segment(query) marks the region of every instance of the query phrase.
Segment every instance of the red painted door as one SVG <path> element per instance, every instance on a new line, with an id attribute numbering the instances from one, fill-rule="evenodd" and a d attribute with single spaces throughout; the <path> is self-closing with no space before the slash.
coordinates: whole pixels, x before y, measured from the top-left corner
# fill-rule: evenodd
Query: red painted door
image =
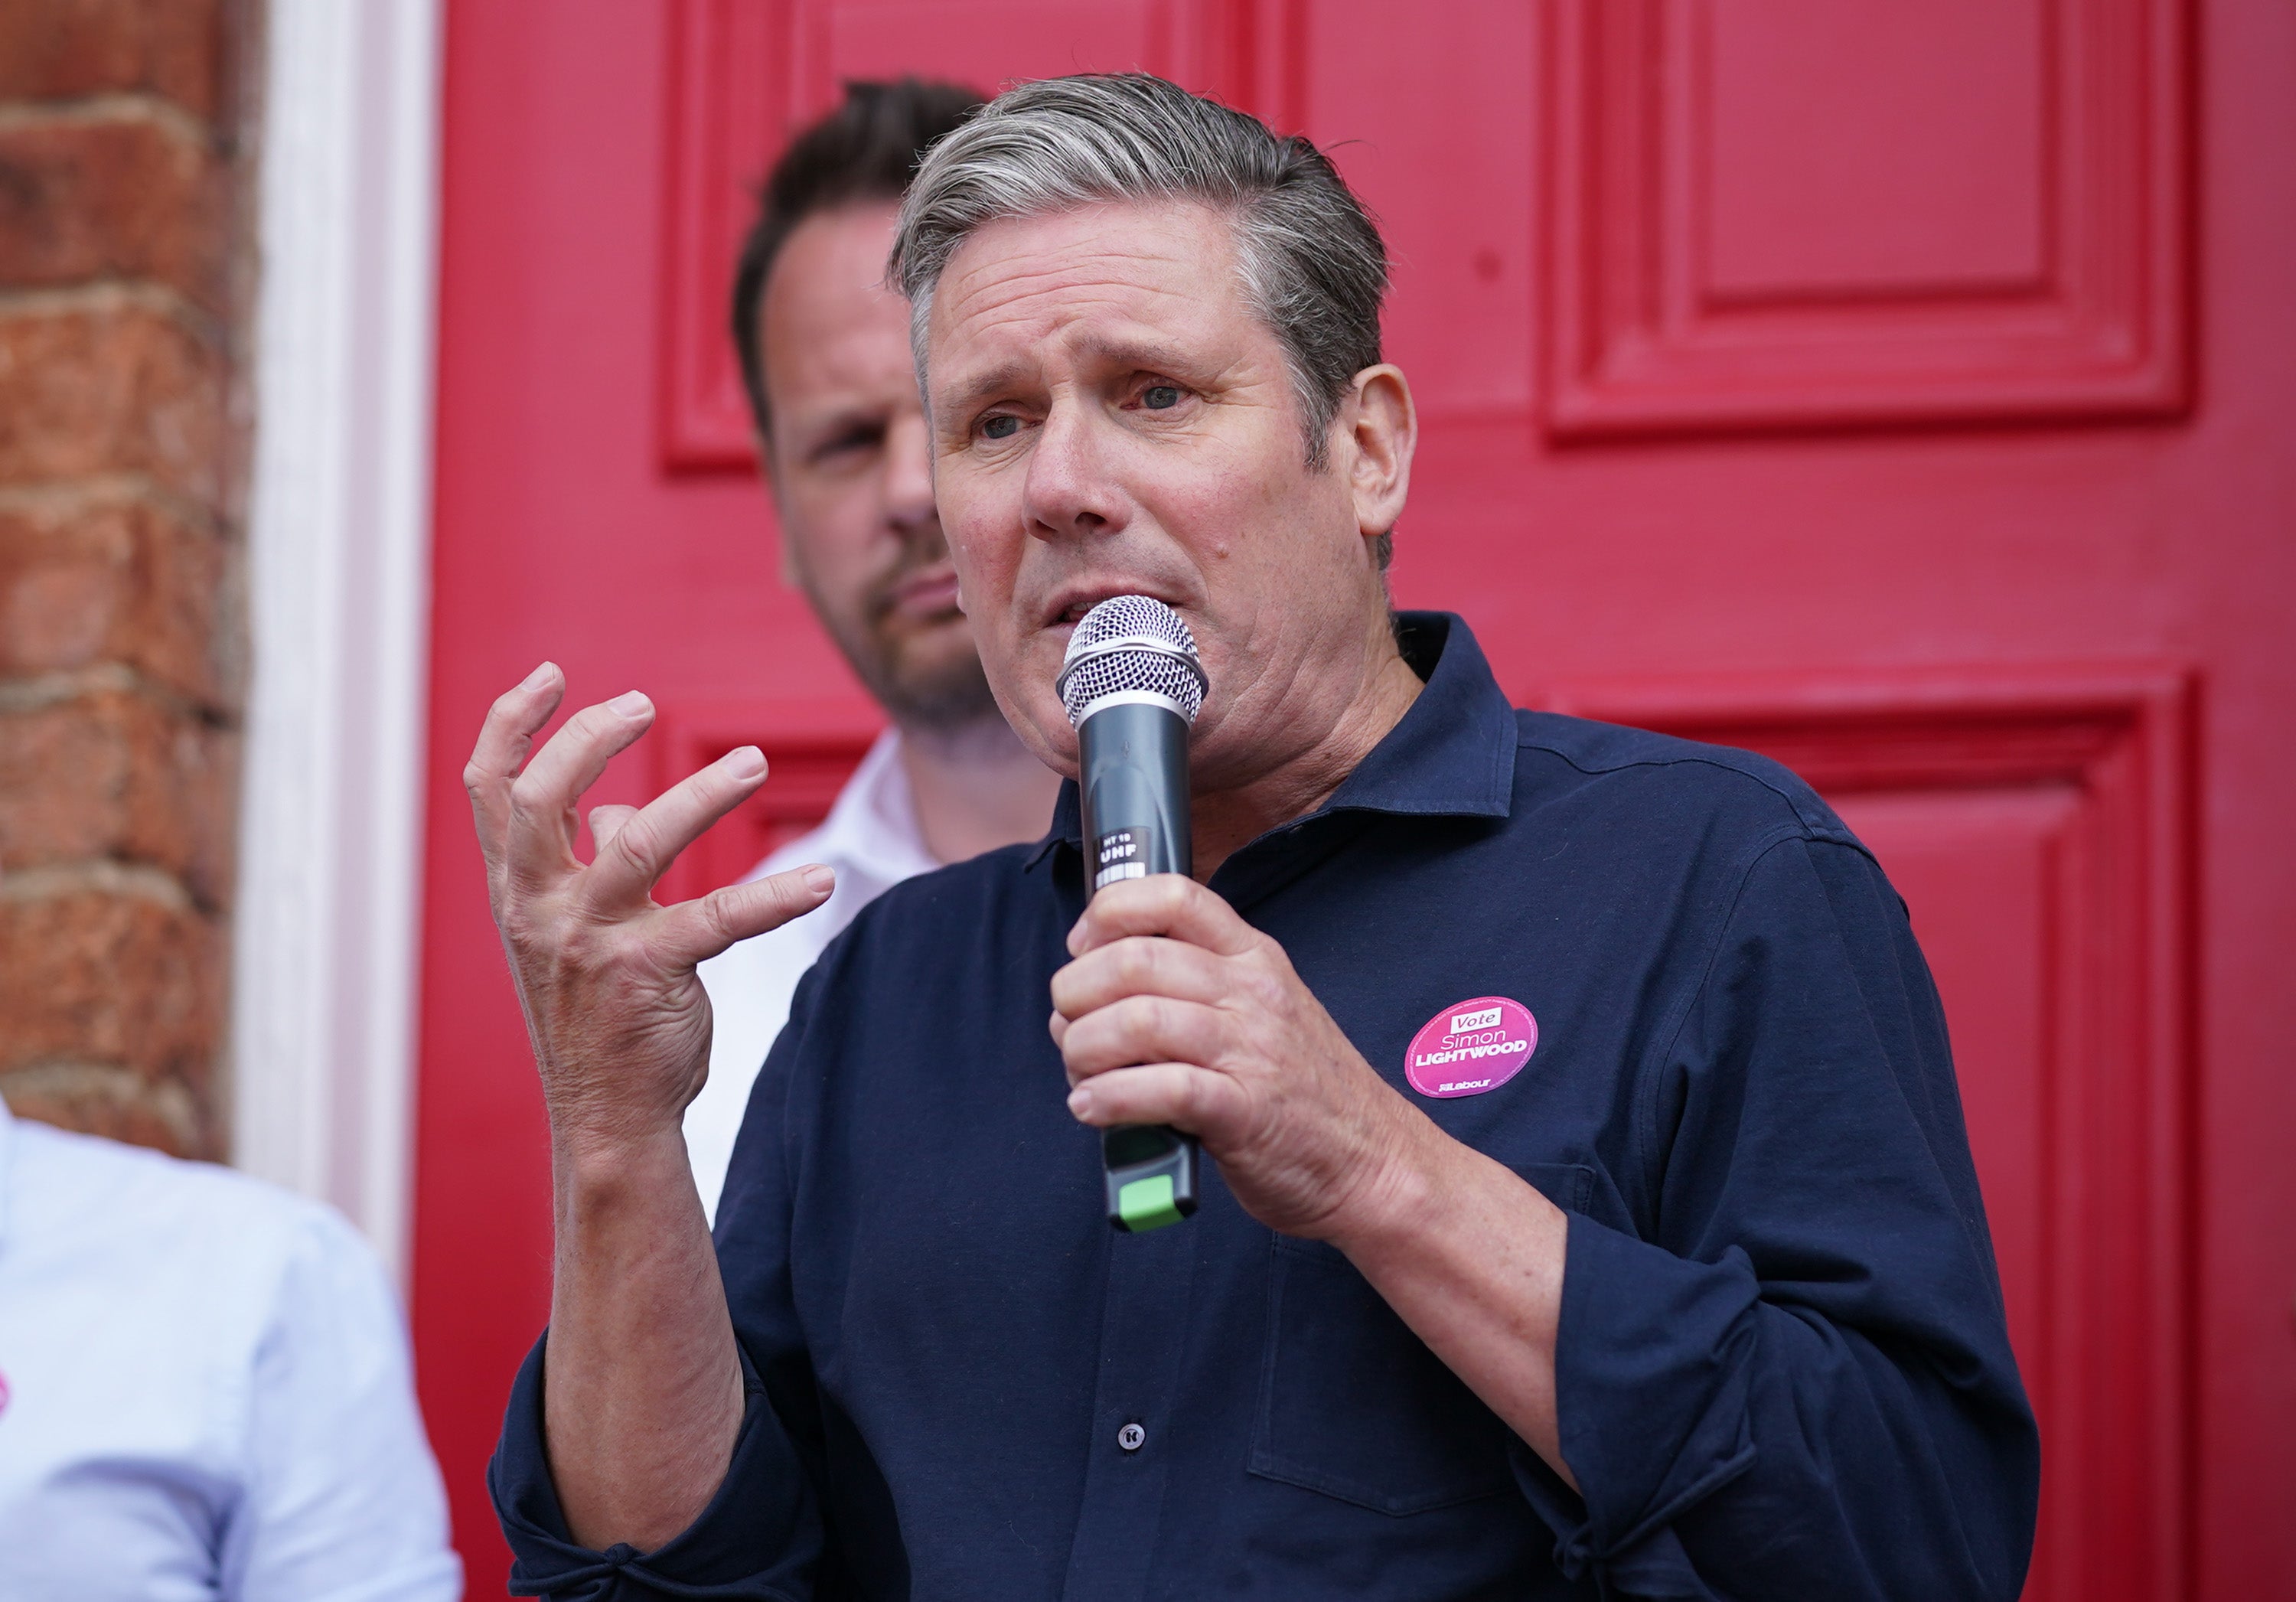
<path id="1" fill-rule="evenodd" d="M 777 766 L 764 804 L 698 852 L 682 884 L 722 878 L 823 808 L 874 720 L 797 598 L 775 584 L 769 512 L 752 479 L 719 303 L 746 182 L 841 78 L 914 70 L 979 80 L 1136 62 L 1218 91 L 1328 145 L 1384 219 L 1398 262 L 1390 339 L 1423 404 L 1426 435 L 1394 577 L 1400 601 L 1464 612 L 1519 698 L 1769 750 L 1833 795 L 1904 889 L 1944 990 L 2019 1348 L 2046 1432 L 2036 1598 L 2296 1595 L 2296 1205 L 2294 990 L 2281 978 L 2296 927 L 2296 850 L 2279 817 L 2296 773 L 2284 735 L 2296 696 L 2296 325 L 2285 271 L 2296 253 L 2296 104 L 2284 90 L 2296 12 L 2270 0 L 1456 0 L 1436 10 L 1365 0 L 563 0 L 448 11 L 435 646 L 414 1303 L 423 1391 L 478 1594 L 504 1573 L 480 1477 L 512 1369 L 545 1316 L 549 1252 L 544 1127 L 455 777 L 487 701 L 549 653 L 587 700 L 641 685 L 665 707 L 665 727 L 603 787 L 627 799 L 738 740 L 761 740 Z"/>

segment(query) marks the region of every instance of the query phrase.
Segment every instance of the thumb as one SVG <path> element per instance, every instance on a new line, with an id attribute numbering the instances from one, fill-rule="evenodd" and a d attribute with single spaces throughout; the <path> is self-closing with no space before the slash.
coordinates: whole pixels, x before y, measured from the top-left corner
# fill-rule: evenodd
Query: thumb
<path id="1" fill-rule="evenodd" d="M 594 853 L 603 853 L 609 843 L 639 809 L 630 805 L 610 803 L 594 807 L 587 815 L 594 847 Z"/>

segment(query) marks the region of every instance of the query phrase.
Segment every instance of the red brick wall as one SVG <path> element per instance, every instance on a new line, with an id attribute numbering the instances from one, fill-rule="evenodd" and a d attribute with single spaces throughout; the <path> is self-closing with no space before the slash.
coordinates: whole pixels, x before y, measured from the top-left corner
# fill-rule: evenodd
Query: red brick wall
<path id="1" fill-rule="evenodd" d="M 252 254 L 247 160 L 249 6 L 231 0 L 0 0 L 0 1092 L 17 1113 L 194 1154 L 221 1155 L 227 1125 L 217 1070 L 222 1053 L 238 719 L 245 652 L 241 611 L 242 359 Z"/>

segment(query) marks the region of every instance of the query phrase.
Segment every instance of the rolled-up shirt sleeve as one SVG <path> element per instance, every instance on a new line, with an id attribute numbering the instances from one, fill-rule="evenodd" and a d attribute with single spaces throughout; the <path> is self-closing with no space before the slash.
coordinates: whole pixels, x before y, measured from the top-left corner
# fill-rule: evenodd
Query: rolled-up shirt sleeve
<path id="1" fill-rule="evenodd" d="M 1579 1215 L 1570 1220 L 1556 1362 L 1561 1447 L 1581 1491 L 1575 1496 L 1525 1449 L 1517 1455 L 1521 1489 L 1556 1533 L 1558 1562 L 1611 1597 L 2015 1598 L 2021 1586 L 2038 1502 L 2038 1439 L 2013 1361 L 1938 998 L 1898 900 L 1871 858 L 1852 843 L 1797 835 L 1768 842 L 1752 858 L 1695 997 L 1639 1089 L 1652 1184 L 1634 1233 Z"/>
<path id="2" fill-rule="evenodd" d="M 800 1348 L 758 1350 L 758 1342 L 773 1338 L 736 1316 L 736 1342 L 744 1378 L 745 1411 L 726 1475 L 711 1502 L 685 1532 L 650 1552 L 619 1544 L 601 1551 L 579 1546 L 569 1532 L 549 1470 L 544 1430 L 545 1337 L 532 1349 L 516 1377 L 488 1481 L 492 1500 L 514 1557 L 510 1591 L 563 1602 L 636 1602 L 642 1598 L 721 1599 L 725 1602 L 805 1602 L 815 1596 L 825 1543 L 816 1479 L 818 1453 L 803 1450 L 784 1421 L 783 1409 L 802 1408 L 810 1386 Z M 809 974 L 752 1094 L 720 1212 L 718 1234 L 721 1263 L 729 1262 L 727 1240 L 739 1221 L 738 1274 L 728 1268 L 729 1290 L 775 1301 L 778 1316 L 765 1318 L 765 1330 L 793 1329 L 794 1316 L 776 1294 L 785 1292 L 788 1248 L 783 1113 L 790 1061 L 802 1041 L 815 977 Z M 768 1371 L 783 1376 L 777 1388 L 760 1376 Z"/>
<path id="3" fill-rule="evenodd" d="M 597 1551 L 579 1546 L 569 1533 L 545 1462 L 542 1413 L 545 1337 L 529 1353 L 515 1381 L 502 1440 L 489 1470 L 489 1489 L 515 1559 L 509 1588 L 512 1595 L 548 1597 L 557 1602 L 636 1602 L 639 1598 L 709 1598 L 734 1602 L 801 1602 L 813 1596 L 813 1572 L 821 1549 L 820 1523 L 808 1483 L 745 1353 L 742 1357 L 747 1407 L 726 1479 L 710 1504 L 687 1530 L 660 1548 L 644 1553 L 624 1544 Z"/>

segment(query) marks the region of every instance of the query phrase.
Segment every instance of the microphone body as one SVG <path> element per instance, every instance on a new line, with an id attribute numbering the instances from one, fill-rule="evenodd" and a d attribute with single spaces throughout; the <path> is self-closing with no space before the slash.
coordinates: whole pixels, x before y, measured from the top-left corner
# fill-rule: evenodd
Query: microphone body
<path id="1" fill-rule="evenodd" d="M 1167 705 L 1136 702 L 1100 706 L 1078 724 L 1083 836 L 1088 896 L 1119 880 L 1165 872 L 1188 873 L 1192 867 L 1187 768 L 1188 725 Z M 1182 1220 L 1196 1210 L 1197 1141 L 1165 1126 L 1116 1126 L 1103 1131 L 1105 1198 L 1111 1226 L 1137 1233 Z"/>
<path id="2" fill-rule="evenodd" d="M 1059 686 L 1078 735 L 1081 817 L 1087 898 L 1111 883 L 1158 873 L 1193 871 L 1187 746 L 1190 728 L 1203 695 L 1203 677 L 1192 637 L 1171 608 L 1144 596 L 1119 596 L 1098 604 L 1077 625 Z M 1106 1212 L 1111 1227 L 1136 1234 L 1181 1221 L 1196 1211 L 1199 1146 L 1194 1138 L 1163 1126 L 1119 1126 L 1103 1131 Z"/>
<path id="3" fill-rule="evenodd" d="M 1188 725 L 1168 707 L 1145 701 L 1102 705 L 1078 726 L 1082 819 L 1092 893 L 1113 882 L 1159 873 L 1190 873 L 1193 866 L 1188 786 Z"/>

